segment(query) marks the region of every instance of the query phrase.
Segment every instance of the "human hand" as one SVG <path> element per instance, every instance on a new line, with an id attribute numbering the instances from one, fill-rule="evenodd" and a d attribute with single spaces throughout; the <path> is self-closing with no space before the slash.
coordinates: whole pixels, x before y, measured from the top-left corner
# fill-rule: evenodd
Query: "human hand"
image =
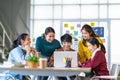
<path id="1" fill-rule="evenodd" d="M 81 67 L 82 65 L 82 64 L 79 60 L 78 62 L 78 66 Z"/>
<path id="2" fill-rule="evenodd" d="M 54 57 L 53 55 L 50 57 L 49 66 L 52 67 L 54 66 Z"/>
<path id="3" fill-rule="evenodd" d="M 26 51 L 26 54 L 30 54 L 31 50 L 31 49 L 30 45 L 24 45 L 26 46 L 22 46 L 22 49 Z"/>

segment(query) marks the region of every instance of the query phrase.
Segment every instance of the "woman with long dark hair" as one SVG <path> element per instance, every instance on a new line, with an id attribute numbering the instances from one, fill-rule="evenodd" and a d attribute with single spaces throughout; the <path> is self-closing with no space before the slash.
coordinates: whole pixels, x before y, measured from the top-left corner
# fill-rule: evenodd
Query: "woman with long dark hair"
<path id="1" fill-rule="evenodd" d="M 93 54 L 92 55 L 91 59 L 86 62 L 83 64 L 82 63 L 82 67 L 91 67 L 92 69 L 90 76 L 91 77 L 95 75 L 98 76 L 109 75 L 109 72 L 107 68 L 107 64 L 104 52 L 104 48 L 103 50 L 104 46 L 100 44 L 98 40 L 94 37 L 91 37 L 90 40 L 89 38 L 87 43 L 89 51 Z M 101 80 L 110 80 L 108 79 L 98 79 Z M 101 48 L 98 47 L 101 46 Z"/>
<path id="2" fill-rule="evenodd" d="M 38 56 L 36 50 L 34 48 L 30 47 L 31 40 L 28 34 L 26 33 L 22 33 L 22 34 L 18 36 L 18 37 L 13 43 L 13 47 L 9 54 L 8 59 L 9 62 L 14 62 L 12 63 L 16 62 L 25 63 L 25 59 L 30 55 L 31 55 L 32 50 L 36 56 Z M 15 78 L 19 79 L 20 80 L 26 80 L 27 79 L 26 76 L 22 76 L 17 74 L 15 74 L 11 72 Z"/>
<path id="3" fill-rule="evenodd" d="M 56 39 L 55 38 L 55 32 L 53 28 L 52 27 L 48 27 L 45 29 L 45 33 L 41 36 L 37 38 L 36 43 L 36 49 L 39 53 L 41 58 L 47 58 L 48 59 L 47 64 L 47 66 L 50 66 L 50 58 L 53 54 L 53 52 L 57 49 L 61 48 L 60 42 Z M 47 80 L 47 77 L 44 77 L 43 80 Z M 41 80 L 41 76 L 40 77 L 39 75 L 38 80 Z"/>
<path id="4" fill-rule="evenodd" d="M 87 40 L 91 38 L 91 37 L 95 37 L 99 42 L 102 46 L 103 44 L 103 42 L 98 35 L 95 34 L 91 26 L 87 24 L 83 25 L 83 26 L 81 30 L 82 36 L 83 38 L 79 41 L 78 46 L 78 51 L 80 59 L 79 61 L 82 63 L 83 63 L 90 59 L 91 57 L 91 53 L 88 49 Z M 102 52 L 106 53 L 105 46 L 103 49 L 105 50 Z M 100 46 L 99 47 L 100 49 Z"/>
<path id="5" fill-rule="evenodd" d="M 31 40 L 28 34 L 26 33 L 22 33 L 22 34 L 18 36 L 18 38 L 14 41 L 13 45 L 13 49 L 11 50 L 9 54 L 8 61 L 13 62 L 21 62 L 25 61 L 26 57 L 31 53 L 31 51 L 37 52 L 36 51 L 34 48 L 30 47 Z M 37 53 L 36 52 L 36 54 L 37 54 Z"/>

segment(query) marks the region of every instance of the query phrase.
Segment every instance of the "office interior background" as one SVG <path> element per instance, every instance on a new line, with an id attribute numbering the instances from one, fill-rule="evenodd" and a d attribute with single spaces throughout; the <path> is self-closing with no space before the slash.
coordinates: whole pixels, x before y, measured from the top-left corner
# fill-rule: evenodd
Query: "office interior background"
<path id="1" fill-rule="evenodd" d="M 61 33 L 62 21 L 67 21 L 72 20 L 70 21 L 93 20 L 98 20 L 98 24 L 97 22 L 96 26 L 99 26 L 100 23 L 99 22 L 103 20 L 109 21 L 108 22 L 108 35 L 107 35 L 109 38 L 107 40 L 109 46 L 107 46 L 108 53 L 106 57 L 110 59 L 108 59 L 110 63 L 110 64 L 115 63 L 120 63 L 119 58 L 120 54 L 119 49 L 120 42 L 119 44 L 120 38 L 119 36 L 120 32 L 119 28 L 120 22 L 120 10 L 119 12 L 120 6 L 120 0 L 0 0 L 0 52 L 4 59 L 11 47 L 13 40 L 15 40 L 19 34 L 23 33 L 24 32 L 29 33 L 31 37 L 32 45 L 33 46 L 35 45 L 35 41 L 37 37 L 44 33 L 46 27 L 51 26 L 54 28 L 56 33 L 55 36 L 56 39 L 60 40 Z"/>

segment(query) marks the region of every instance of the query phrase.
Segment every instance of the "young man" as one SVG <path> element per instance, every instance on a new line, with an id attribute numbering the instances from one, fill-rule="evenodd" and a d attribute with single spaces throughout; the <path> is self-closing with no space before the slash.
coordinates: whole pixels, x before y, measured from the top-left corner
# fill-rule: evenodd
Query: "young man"
<path id="1" fill-rule="evenodd" d="M 62 48 L 57 49 L 57 51 L 76 51 L 71 48 L 72 43 L 72 39 L 71 35 L 67 34 L 63 34 L 65 35 L 61 36 L 61 40 Z M 52 68 L 54 65 L 54 56 L 52 54 L 52 57 L 50 59 L 50 64 Z M 67 80 L 66 77 L 58 77 L 58 80 Z M 71 78 L 72 80 L 72 77 Z"/>

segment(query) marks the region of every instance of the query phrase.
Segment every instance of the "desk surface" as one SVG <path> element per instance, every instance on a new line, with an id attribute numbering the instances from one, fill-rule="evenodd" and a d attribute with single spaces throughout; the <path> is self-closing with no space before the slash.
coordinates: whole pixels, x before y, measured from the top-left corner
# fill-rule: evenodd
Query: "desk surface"
<path id="1" fill-rule="evenodd" d="M 90 72 L 91 70 L 91 68 L 60 68 L 48 67 L 44 69 L 40 69 L 40 68 L 33 69 L 21 67 L 13 67 L 11 68 L 0 68 L 0 70 L 9 70 L 13 72 L 18 73 L 22 75 L 35 75 L 48 76 L 67 76 L 76 75 L 80 73 L 81 72 Z"/>

